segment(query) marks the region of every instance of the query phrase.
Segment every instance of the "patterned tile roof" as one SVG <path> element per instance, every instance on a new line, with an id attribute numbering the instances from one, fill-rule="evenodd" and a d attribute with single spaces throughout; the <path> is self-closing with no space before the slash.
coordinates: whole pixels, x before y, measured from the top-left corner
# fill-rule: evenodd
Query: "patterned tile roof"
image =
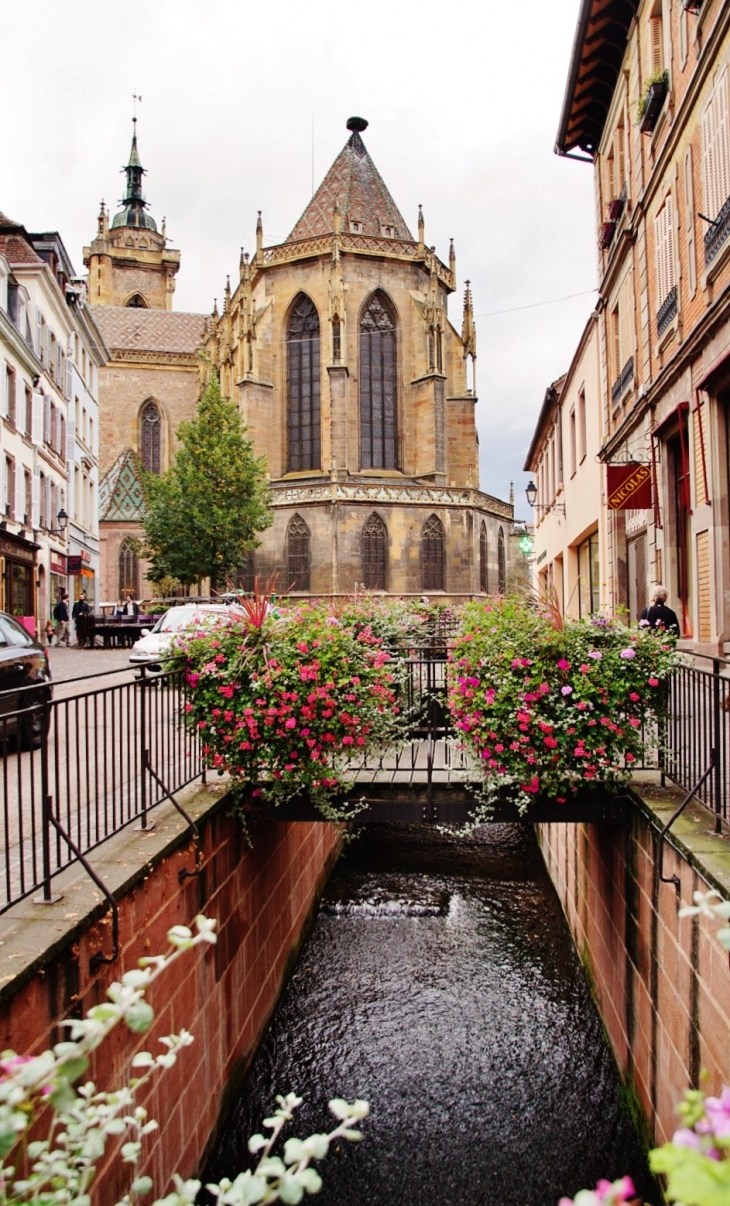
<path id="1" fill-rule="evenodd" d="M 131 307 L 118 307 L 95 305 L 89 308 L 109 348 L 142 351 L 155 351 L 163 353 L 194 353 L 203 340 L 207 315 Z"/>
<path id="2" fill-rule="evenodd" d="M 413 237 L 368 152 L 359 133 L 368 125 L 363 119 L 354 118 L 347 124 L 353 133 L 333 164 L 286 241 L 287 242 L 333 232 L 334 227 L 333 214 L 336 200 L 339 204 L 344 232 L 351 231 L 351 221 L 361 223 L 359 234 L 381 236 L 383 225 L 393 226 L 393 237 L 412 241 Z"/>
<path id="3" fill-rule="evenodd" d="M 139 522 L 144 510 L 144 500 L 139 463 L 132 449 L 127 449 L 117 459 L 101 481 L 99 487 L 99 521 L 116 522 Z"/>
<path id="4" fill-rule="evenodd" d="M 40 264 L 44 262 L 31 245 L 22 235 L 15 233 L 3 234 L 2 229 L 2 215 L 0 215 L 0 254 L 4 255 L 10 264 Z"/>

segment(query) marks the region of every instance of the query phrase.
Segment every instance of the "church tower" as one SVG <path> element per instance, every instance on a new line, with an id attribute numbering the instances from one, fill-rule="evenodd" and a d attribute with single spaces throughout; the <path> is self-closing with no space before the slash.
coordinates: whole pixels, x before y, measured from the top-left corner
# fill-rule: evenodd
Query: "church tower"
<path id="1" fill-rule="evenodd" d="M 134 116 L 132 144 L 128 163 L 124 169 L 126 176 L 126 188 L 121 209 L 109 223 L 109 214 L 103 200 L 99 211 L 97 236 L 83 252 L 84 265 L 88 270 L 88 299 L 91 305 L 100 305 L 171 310 L 176 276 L 180 263 L 180 251 L 166 248 L 165 219 L 159 232 L 155 221 L 149 212 L 142 190 L 142 178 L 145 173 L 140 160 L 137 144 L 136 120 Z"/>
<path id="2" fill-rule="evenodd" d="M 258 217 L 254 255 L 242 253 L 236 287 L 225 286 L 222 311 L 213 310 L 205 346 L 208 360 L 219 373 L 223 393 L 237 400 L 256 452 L 267 456 L 274 518 L 248 568 L 263 580 L 276 571 L 279 592 L 337 596 L 360 588 L 400 595 L 433 595 L 454 600 L 504 586 L 513 507 L 479 490 L 475 378 L 476 341 L 471 293 L 467 287 L 461 335 L 448 317 L 448 299 L 457 287 L 453 242 L 445 262 L 426 244 L 424 216 L 419 206 L 417 236 L 413 236 L 362 140 L 368 122 L 358 116 L 348 120 L 349 138 L 286 240 L 265 248 L 262 216 Z"/>

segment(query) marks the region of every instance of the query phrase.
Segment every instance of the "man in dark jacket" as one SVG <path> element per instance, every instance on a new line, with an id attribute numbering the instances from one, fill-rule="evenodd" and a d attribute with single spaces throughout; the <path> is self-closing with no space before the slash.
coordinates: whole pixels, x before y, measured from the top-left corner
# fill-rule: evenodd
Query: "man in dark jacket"
<path id="1" fill-rule="evenodd" d="M 86 593 L 82 592 L 80 598 L 74 603 L 72 611 L 72 616 L 75 628 L 77 645 L 80 647 L 86 644 L 88 632 L 88 617 L 90 610 L 86 597 Z"/>
<path id="2" fill-rule="evenodd" d="M 69 644 L 69 621 L 68 594 L 64 593 L 59 598 L 55 606 L 53 616 L 56 623 L 55 633 L 56 637 L 56 644 L 60 645 L 63 641 L 67 647 Z"/>
<path id="3" fill-rule="evenodd" d="M 651 605 L 641 612 L 640 620 L 653 629 L 659 629 L 677 637 L 681 636 L 679 623 L 676 613 L 666 605 L 668 591 L 662 586 L 657 586 L 653 593 Z"/>

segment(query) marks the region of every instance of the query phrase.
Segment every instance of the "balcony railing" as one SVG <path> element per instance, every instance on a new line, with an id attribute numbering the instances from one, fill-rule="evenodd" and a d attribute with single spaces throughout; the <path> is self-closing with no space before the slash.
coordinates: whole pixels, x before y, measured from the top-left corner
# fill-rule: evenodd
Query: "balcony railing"
<path id="1" fill-rule="evenodd" d="M 634 360 L 633 355 L 627 362 L 612 387 L 612 401 L 614 408 L 618 405 L 626 392 L 633 382 L 634 374 Z"/>
<path id="2" fill-rule="evenodd" d="M 677 289 L 676 284 L 670 291 L 661 306 L 657 314 L 657 331 L 658 337 L 661 337 L 672 321 L 676 316 L 678 311 L 677 298 Z"/>
<path id="3" fill-rule="evenodd" d="M 705 266 L 709 265 L 719 252 L 730 234 L 730 196 L 725 203 L 714 221 L 710 226 L 704 238 L 705 258 Z"/>

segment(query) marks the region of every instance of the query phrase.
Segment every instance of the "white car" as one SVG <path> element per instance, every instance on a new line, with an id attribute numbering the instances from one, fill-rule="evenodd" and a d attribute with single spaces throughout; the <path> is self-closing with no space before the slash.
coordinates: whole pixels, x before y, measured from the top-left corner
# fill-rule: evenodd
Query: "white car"
<path id="1" fill-rule="evenodd" d="M 185 630 L 199 627 L 227 616 L 241 617 L 244 613 L 241 608 L 234 605 L 214 604 L 186 604 L 171 608 L 159 618 L 152 629 L 148 631 L 144 630 L 141 638 L 133 645 L 129 660 L 132 664 L 143 665 L 155 670 L 161 669 L 160 663 L 170 651 L 174 638 Z"/>

